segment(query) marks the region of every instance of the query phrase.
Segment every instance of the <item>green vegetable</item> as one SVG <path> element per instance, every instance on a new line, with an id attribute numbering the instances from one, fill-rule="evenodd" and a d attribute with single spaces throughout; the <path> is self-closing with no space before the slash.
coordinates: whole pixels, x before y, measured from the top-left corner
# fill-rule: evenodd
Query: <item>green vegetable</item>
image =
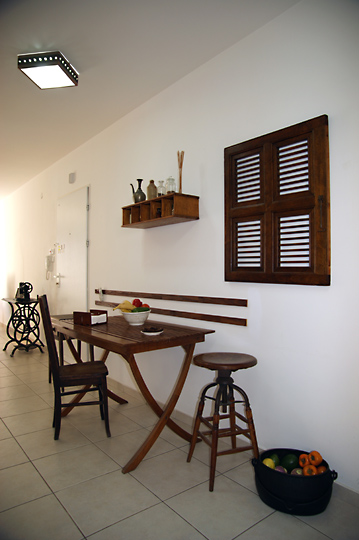
<path id="1" fill-rule="evenodd" d="M 147 307 L 137 307 L 133 309 L 132 312 L 140 312 L 149 311 L 149 308 Z"/>
<path id="2" fill-rule="evenodd" d="M 279 466 L 280 464 L 280 460 L 278 455 L 276 454 L 271 454 L 273 455 L 269 456 L 271 460 L 272 459 L 275 464 L 275 466 Z"/>
<path id="3" fill-rule="evenodd" d="M 281 466 L 282 466 L 287 469 L 288 473 L 291 473 L 292 470 L 299 467 L 299 460 L 297 456 L 293 454 L 286 454 L 281 460 Z"/>

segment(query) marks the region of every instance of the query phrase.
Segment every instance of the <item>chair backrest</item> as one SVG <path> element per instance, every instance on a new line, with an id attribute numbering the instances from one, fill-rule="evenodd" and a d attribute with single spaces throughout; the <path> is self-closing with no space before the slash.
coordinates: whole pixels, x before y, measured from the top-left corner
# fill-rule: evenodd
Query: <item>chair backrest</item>
<path id="1" fill-rule="evenodd" d="M 59 361 L 51 320 L 47 299 L 46 295 L 38 296 L 38 298 L 42 319 L 48 350 L 49 359 L 52 376 L 54 385 L 59 384 Z"/>

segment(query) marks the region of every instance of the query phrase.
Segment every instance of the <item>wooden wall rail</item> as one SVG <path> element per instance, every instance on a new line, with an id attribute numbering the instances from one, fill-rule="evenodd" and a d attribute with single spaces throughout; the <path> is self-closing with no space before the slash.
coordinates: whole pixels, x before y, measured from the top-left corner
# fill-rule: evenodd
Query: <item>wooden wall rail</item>
<path id="1" fill-rule="evenodd" d="M 131 291 L 122 291 L 103 289 L 101 295 L 126 297 L 146 299 L 156 299 L 168 301 L 174 301 L 205 304 L 210 304 L 247 307 L 248 304 L 246 299 L 227 298 L 198 296 L 178 295 L 172 294 L 150 293 Z M 242 326 L 247 326 L 247 321 L 245 318 L 233 317 L 192 312 L 181 311 L 170 309 L 157 308 L 151 306 L 151 312 L 162 315 L 192 319 L 202 320 L 212 322 L 235 325 Z M 119 302 L 110 302 L 102 300 L 96 300 L 95 304 L 99 306 L 110 307 L 116 307 Z M 95 289 L 95 294 L 100 294 L 100 289 Z"/>

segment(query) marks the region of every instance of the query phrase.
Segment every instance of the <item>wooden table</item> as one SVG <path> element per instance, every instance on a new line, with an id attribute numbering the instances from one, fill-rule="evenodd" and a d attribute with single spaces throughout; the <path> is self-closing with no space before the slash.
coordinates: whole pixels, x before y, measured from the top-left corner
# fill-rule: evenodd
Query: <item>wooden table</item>
<path id="1" fill-rule="evenodd" d="M 73 345 L 71 340 L 73 339 L 90 344 L 90 348 L 98 347 L 103 350 L 101 360 L 105 362 L 110 352 L 116 353 L 122 356 L 128 363 L 139 389 L 149 405 L 159 418 L 146 440 L 122 470 L 123 474 L 135 469 L 153 445 L 166 425 L 177 434 L 187 441 L 191 441 L 191 434 L 184 430 L 170 418 L 172 413 L 179 398 L 186 379 L 193 355 L 195 344 L 205 340 L 205 335 L 214 332 L 213 330 L 171 324 L 150 320 L 145 325 L 162 327 L 164 332 L 156 336 L 150 336 L 142 334 L 143 326 L 131 326 L 120 316 L 108 317 L 108 322 L 100 325 L 90 326 L 75 325 L 72 319 L 63 319 L 59 316 L 52 316 L 52 324 L 60 340 L 66 340 L 72 354 L 77 362 L 82 362 L 80 355 Z M 143 378 L 135 358 L 135 354 L 163 349 L 172 348 L 173 347 L 182 347 L 185 352 L 184 359 L 180 367 L 178 377 L 164 408 L 159 405 L 149 390 Z M 109 390 L 108 396 L 119 403 L 127 402 Z M 74 399 L 80 400 L 81 396 Z"/>

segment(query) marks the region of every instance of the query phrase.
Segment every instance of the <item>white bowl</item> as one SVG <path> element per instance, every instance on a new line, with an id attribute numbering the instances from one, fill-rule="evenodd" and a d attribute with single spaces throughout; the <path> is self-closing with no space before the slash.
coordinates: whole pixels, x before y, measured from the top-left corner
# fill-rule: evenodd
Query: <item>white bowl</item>
<path id="1" fill-rule="evenodd" d="M 146 321 L 149 315 L 151 310 L 147 310 L 149 311 L 129 312 L 122 312 L 122 314 L 125 320 L 132 326 L 136 326 L 143 325 Z"/>

